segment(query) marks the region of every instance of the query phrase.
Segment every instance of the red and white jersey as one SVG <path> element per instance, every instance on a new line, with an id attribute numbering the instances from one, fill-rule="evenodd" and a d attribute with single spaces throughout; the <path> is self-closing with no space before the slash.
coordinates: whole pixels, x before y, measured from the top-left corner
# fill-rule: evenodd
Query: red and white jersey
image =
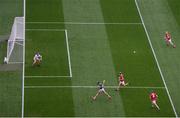
<path id="1" fill-rule="evenodd" d="M 171 40 L 171 36 L 170 33 L 166 32 L 165 35 L 165 39 L 167 40 Z"/>
<path id="2" fill-rule="evenodd" d="M 119 76 L 119 81 L 122 81 L 120 82 L 124 81 L 124 75 L 121 73 Z"/>
<path id="3" fill-rule="evenodd" d="M 151 102 L 152 101 L 157 100 L 157 94 L 154 92 L 153 91 L 150 95 Z"/>

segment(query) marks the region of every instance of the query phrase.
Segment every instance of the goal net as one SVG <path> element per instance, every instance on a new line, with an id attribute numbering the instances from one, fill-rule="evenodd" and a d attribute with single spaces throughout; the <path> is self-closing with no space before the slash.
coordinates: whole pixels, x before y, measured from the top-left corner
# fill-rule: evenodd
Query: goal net
<path id="1" fill-rule="evenodd" d="M 22 63 L 23 61 L 23 48 L 25 33 L 24 34 L 25 30 L 24 17 L 15 17 L 14 22 L 12 27 L 10 36 L 9 37 L 7 44 L 7 57 L 5 57 L 5 62 L 8 63 Z"/>

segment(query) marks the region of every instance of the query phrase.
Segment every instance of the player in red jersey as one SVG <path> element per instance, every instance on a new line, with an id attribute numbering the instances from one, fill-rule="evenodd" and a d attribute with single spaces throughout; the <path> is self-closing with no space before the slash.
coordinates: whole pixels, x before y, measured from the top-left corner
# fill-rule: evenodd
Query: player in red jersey
<path id="1" fill-rule="evenodd" d="M 118 79 L 119 83 L 119 85 L 117 89 L 115 90 L 119 90 L 121 86 L 125 86 L 129 84 L 127 83 L 125 83 L 124 75 L 120 72 L 119 75 Z"/>
<path id="2" fill-rule="evenodd" d="M 169 32 L 166 32 L 165 35 L 164 39 L 165 39 L 167 45 L 168 47 L 170 43 L 173 47 L 174 49 L 176 47 L 174 43 L 172 41 L 171 36 Z"/>
<path id="3" fill-rule="evenodd" d="M 158 110 L 160 110 L 159 106 L 157 104 L 157 99 L 158 95 L 153 91 L 152 91 L 149 96 L 152 104 L 152 108 L 153 107 L 155 106 Z"/>

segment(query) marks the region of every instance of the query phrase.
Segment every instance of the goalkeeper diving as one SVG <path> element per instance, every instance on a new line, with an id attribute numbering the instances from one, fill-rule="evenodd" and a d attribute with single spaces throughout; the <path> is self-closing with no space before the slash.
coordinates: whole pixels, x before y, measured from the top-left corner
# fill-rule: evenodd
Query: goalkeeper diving
<path id="1" fill-rule="evenodd" d="M 33 62 L 32 66 L 40 66 L 40 65 L 42 61 L 42 57 L 38 51 L 34 56 L 33 58 Z"/>

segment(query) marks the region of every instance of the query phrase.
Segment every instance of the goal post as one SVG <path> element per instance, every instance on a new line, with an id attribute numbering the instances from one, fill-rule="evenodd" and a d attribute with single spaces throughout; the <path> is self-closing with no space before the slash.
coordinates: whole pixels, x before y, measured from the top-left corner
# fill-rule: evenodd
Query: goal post
<path id="1" fill-rule="evenodd" d="M 24 36 L 25 38 L 24 29 L 25 31 L 24 17 L 15 17 L 14 20 L 13 25 L 11 31 L 11 33 L 7 42 L 7 55 L 4 59 L 5 64 L 6 63 L 9 63 L 9 61 L 11 57 L 13 51 L 16 44 L 21 44 L 21 46 L 23 46 Z M 20 42 L 22 43 L 19 43 Z"/>

